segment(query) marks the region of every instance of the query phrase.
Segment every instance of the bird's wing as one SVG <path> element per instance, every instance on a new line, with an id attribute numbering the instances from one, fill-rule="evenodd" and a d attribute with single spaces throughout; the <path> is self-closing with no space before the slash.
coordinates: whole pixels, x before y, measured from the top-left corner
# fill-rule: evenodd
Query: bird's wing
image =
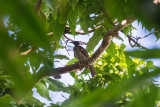
<path id="1" fill-rule="evenodd" d="M 86 58 L 90 58 L 89 57 L 88 53 L 83 47 L 79 46 L 79 50 L 83 53 L 84 56 L 85 54 Z"/>

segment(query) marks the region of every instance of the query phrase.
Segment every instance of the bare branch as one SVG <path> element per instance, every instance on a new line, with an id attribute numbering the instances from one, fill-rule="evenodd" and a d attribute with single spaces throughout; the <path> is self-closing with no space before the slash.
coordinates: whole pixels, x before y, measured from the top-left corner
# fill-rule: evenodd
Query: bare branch
<path id="1" fill-rule="evenodd" d="M 137 47 L 147 50 L 147 47 L 146 49 L 143 45 L 142 47 L 138 42 L 138 39 L 134 38 L 133 36 L 127 35 L 129 42 L 130 45 L 133 49 L 133 47 Z M 134 42 L 134 45 L 131 43 Z"/>
<path id="2" fill-rule="evenodd" d="M 35 7 L 38 13 L 40 12 L 42 0 L 38 0 Z"/>
<path id="3" fill-rule="evenodd" d="M 50 36 L 53 35 L 53 32 L 51 32 L 46 35 Z"/>
<path id="4" fill-rule="evenodd" d="M 24 52 L 20 53 L 20 55 L 25 55 L 29 54 L 32 50 L 32 46 L 31 48 Z"/>
<path id="5" fill-rule="evenodd" d="M 111 39 L 111 38 L 116 36 L 118 32 L 119 31 L 123 29 L 130 24 L 136 19 L 133 18 L 129 18 L 125 20 L 124 20 L 120 23 L 112 28 L 111 30 L 106 33 L 105 32 L 104 38 L 101 45 L 100 46 L 91 57 L 89 63 L 92 64 L 98 59 L 101 55 L 108 47 L 110 43 Z"/>
<path id="6" fill-rule="evenodd" d="M 155 31 L 146 35 L 142 37 L 138 37 L 135 39 L 142 39 L 147 37 L 151 35 L 152 34 L 157 33 L 155 32 L 159 32 L 159 30 Z"/>
<path id="7" fill-rule="evenodd" d="M 67 40 L 65 42 L 65 48 L 69 56 L 70 56 L 70 55 L 67 48 L 68 41 L 75 41 L 69 38 L 64 34 L 63 35 Z"/>
<path id="8" fill-rule="evenodd" d="M 116 37 L 118 31 L 122 30 L 124 28 L 130 24 L 136 19 L 132 18 L 129 18 L 125 20 L 124 20 L 120 23 L 119 24 L 114 26 L 111 30 L 106 33 L 105 32 L 104 38 L 101 45 L 100 46 L 91 57 L 77 62 L 75 64 L 64 66 L 66 67 L 61 67 L 53 69 L 54 70 L 50 70 L 46 72 L 45 71 L 45 75 L 43 72 L 43 76 L 40 72 L 37 74 L 42 75 L 41 77 L 46 76 L 53 76 L 58 79 L 59 77 L 60 79 L 60 75 L 66 73 L 73 71 L 76 71 L 80 69 L 84 69 L 83 68 L 88 66 L 94 63 L 95 63 L 95 62 L 107 48 L 109 45 L 112 37 Z M 32 50 L 29 50 L 24 53 L 20 53 L 25 55 L 30 52 Z M 52 32 L 50 33 L 46 34 L 48 35 L 52 35 L 54 33 Z M 71 39 L 64 35 L 64 37 L 65 37 L 71 40 Z M 93 31 L 95 30 L 90 30 L 90 32 Z M 101 27 L 100 25 L 98 28 Z M 80 33 L 84 34 L 83 32 Z"/>
<path id="9" fill-rule="evenodd" d="M 77 31 L 79 30 L 75 31 L 76 34 L 84 35 L 88 34 L 82 31 Z M 90 33 L 91 33 L 95 31 L 97 29 L 103 26 L 99 26 L 94 29 L 91 29 L 87 31 Z M 71 34 L 72 33 L 71 30 L 66 30 L 65 29 L 64 34 Z M 48 36 L 53 35 L 53 32 L 51 32 L 47 34 Z M 68 26 L 67 27 L 68 29 Z"/>
<path id="10" fill-rule="evenodd" d="M 159 30 L 156 31 L 151 33 L 150 33 L 142 37 L 135 37 L 128 35 L 127 35 L 129 42 L 129 43 L 132 48 L 135 47 L 139 47 L 143 49 L 148 49 L 146 48 L 145 47 L 140 45 L 141 44 L 137 42 L 139 41 L 137 40 L 145 38 L 151 35 L 152 34 L 157 33 L 155 32 L 159 32 Z M 134 45 L 132 43 L 133 41 Z M 122 32 L 123 32 L 123 31 L 122 30 Z"/>
<path id="11" fill-rule="evenodd" d="M 64 34 L 63 35 L 64 37 L 70 41 L 74 41 L 75 40 L 71 39 Z"/>

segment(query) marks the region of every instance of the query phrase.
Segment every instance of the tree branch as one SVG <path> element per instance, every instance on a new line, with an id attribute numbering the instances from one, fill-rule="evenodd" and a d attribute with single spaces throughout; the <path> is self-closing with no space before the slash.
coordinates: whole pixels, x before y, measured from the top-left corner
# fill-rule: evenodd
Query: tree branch
<path id="1" fill-rule="evenodd" d="M 38 13 L 40 12 L 42 0 L 38 0 L 35 7 Z"/>
<path id="2" fill-rule="evenodd" d="M 140 43 L 138 43 L 138 40 L 141 39 L 148 37 L 148 36 L 157 32 L 159 32 L 159 30 L 155 31 L 144 36 L 140 37 L 135 37 L 128 35 L 127 35 L 129 42 L 129 43 L 132 48 L 135 47 L 139 47 L 143 49 L 147 49 L 146 50 L 148 49 L 146 48 L 145 47 L 140 45 Z M 134 44 L 132 44 L 133 41 Z M 122 30 L 122 32 L 123 32 L 123 31 Z"/>
<path id="3" fill-rule="evenodd" d="M 34 80 L 33 84 L 30 85 L 30 89 L 29 87 L 26 91 L 26 94 L 33 86 L 34 88 L 34 85 L 42 79 L 47 76 L 52 76 L 56 79 L 58 79 L 62 77 L 59 75 L 73 71 L 75 71 L 79 69 L 83 69 L 83 68 L 88 66 L 89 65 L 93 64 L 101 55 L 107 48 L 109 45 L 112 37 L 116 37 L 114 36 L 118 33 L 117 32 L 121 30 L 130 24 L 136 19 L 132 18 L 129 18 L 125 20 L 120 23 L 112 28 L 111 30 L 106 33 L 105 32 L 104 38 L 101 45 L 100 46 L 93 55 L 89 58 L 82 60 L 79 61 L 73 64 L 65 66 L 65 67 L 54 68 L 46 66 L 41 67 L 38 73 L 37 71 L 37 74 L 33 75 L 34 79 L 33 82 Z M 21 101 L 22 97 L 21 95 L 21 97 L 16 101 Z"/>
<path id="4" fill-rule="evenodd" d="M 88 33 L 84 33 L 86 32 L 76 30 L 75 33 L 78 34 L 82 35 L 86 35 Z M 94 29 L 91 29 L 87 31 L 90 33 L 91 33 L 95 31 L 97 29 L 103 26 L 99 26 Z M 71 34 L 72 33 L 71 30 L 66 30 L 65 29 L 64 34 Z M 53 35 L 53 32 L 51 32 L 47 34 L 48 36 Z M 68 26 L 65 27 L 68 28 Z"/>
<path id="5" fill-rule="evenodd" d="M 122 22 L 117 25 L 116 25 L 110 30 L 106 33 L 105 32 L 104 37 L 101 45 L 100 46 L 91 57 L 77 62 L 75 64 L 64 66 L 66 67 L 61 67 L 50 70 L 46 70 L 48 71 L 44 73 L 44 71 L 45 69 L 39 71 L 38 74 L 39 75 L 41 75 L 41 76 L 35 79 L 37 80 L 37 81 L 42 78 L 46 76 L 55 76 L 53 77 L 57 79 L 60 78 L 60 75 L 66 73 L 73 71 L 75 71 L 79 69 L 83 69 L 83 68 L 96 62 L 103 52 L 106 50 L 110 43 L 112 37 L 116 37 L 118 31 L 122 30 L 123 29 L 134 21 L 135 19 L 131 17 L 132 18 L 127 18 L 127 19 L 122 21 Z M 51 35 L 51 33 L 53 34 L 53 32 L 46 34 L 49 35 Z M 84 34 L 84 32 L 80 32 L 83 34 Z M 100 26 L 96 28 L 102 27 Z M 95 30 L 91 30 L 89 31 L 93 31 Z M 46 66 L 45 68 L 47 69 Z M 42 75 L 40 74 L 44 74 Z"/>
<path id="6" fill-rule="evenodd" d="M 128 35 L 127 35 L 129 42 L 129 43 L 132 48 L 137 46 L 137 47 L 147 50 L 147 48 L 146 48 L 143 46 L 142 46 L 139 44 L 137 39 L 135 40 L 132 36 Z M 131 43 L 134 42 L 134 45 Z"/>
<path id="7" fill-rule="evenodd" d="M 63 35 L 64 37 L 70 41 L 74 41 L 75 40 L 71 39 L 64 34 Z"/>
<path id="8" fill-rule="evenodd" d="M 20 55 L 25 55 L 29 54 L 32 50 L 32 46 L 31 48 L 24 52 L 20 53 Z"/>
<path id="9" fill-rule="evenodd" d="M 63 67 L 56 68 L 48 72 L 47 72 L 46 76 L 52 76 L 56 77 L 58 75 L 66 73 L 77 70 L 77 69 L 81 69 L 88 66 L 89 65 L 93 64 L 93 62 L 94 64 L 105 50 L 106 50 L 110 43 L 112 37 L 116 37 L 114 36 L 118 33 L 117 32 L 123 29 L 134 21 L 135 19 L 131 17 L 132 18 L 127 18 L 127 19 L 122 21 L 122 22 L 115 26 L 109 31 L 106 34 L 105 32 L 104 38 L 101 45 L 100 46 L 90 58 L 84 59 L 79 61 L 74 64 Z"/>

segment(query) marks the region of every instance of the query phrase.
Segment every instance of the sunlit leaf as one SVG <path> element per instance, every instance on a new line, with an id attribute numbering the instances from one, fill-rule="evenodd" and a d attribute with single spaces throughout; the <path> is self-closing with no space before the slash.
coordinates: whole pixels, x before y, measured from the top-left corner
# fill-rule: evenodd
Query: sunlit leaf
<path id="1" fill-rule="evenodd" d="M 86 106 L 99 106 L 99 104 L 105 103 L 109 104 L 113 104 L 108 102 L 113 101 L 117 99 L 117 97 L 122 95 L 126 92 L 129 91 L 135 87 L 141 85 L 139 86 L 143 86 L 143 84 L 145 81 L 147 79 L 154 76 L 159 74 L 159 69 L 157 69 L 157 70 L 153 72 L 147 73 L 145 75 L 139 76 L 124 80 L 121 82 L 116 83 L 113 85 L 112 85 L 105 89 L 99 89 L 94 92 L 95 93 L 90 93 L 87 95 L 83 95 L 85 96 L 81 97 L 73 102 L 71 105 L 71 107 L 75 107 L 75 106 L 79 107 Z M 99 96 L 99 99 L 97 99 L 97 96 Z M 117 89 L 118 86 L 118 91 Z M 154 97 L 153 94 L 152 96 Z"/>
<path id="2" fill-rule="evenodd" d="M 106 50 L 106 51 L 110 56 L 115 57 L 117 53 L 116 46 L 112 40 L 109 46 Z"/>

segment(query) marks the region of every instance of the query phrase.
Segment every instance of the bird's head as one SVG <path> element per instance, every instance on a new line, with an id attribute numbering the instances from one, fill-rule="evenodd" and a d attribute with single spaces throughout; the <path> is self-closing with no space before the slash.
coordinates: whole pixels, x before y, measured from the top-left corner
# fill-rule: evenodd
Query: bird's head
<path id="1" fill-rule="evenodd" d="M 73 41 L 69 43 L 73 43 L 75 45 L 79 45 L 80 43 L 80 41 Z"/>

